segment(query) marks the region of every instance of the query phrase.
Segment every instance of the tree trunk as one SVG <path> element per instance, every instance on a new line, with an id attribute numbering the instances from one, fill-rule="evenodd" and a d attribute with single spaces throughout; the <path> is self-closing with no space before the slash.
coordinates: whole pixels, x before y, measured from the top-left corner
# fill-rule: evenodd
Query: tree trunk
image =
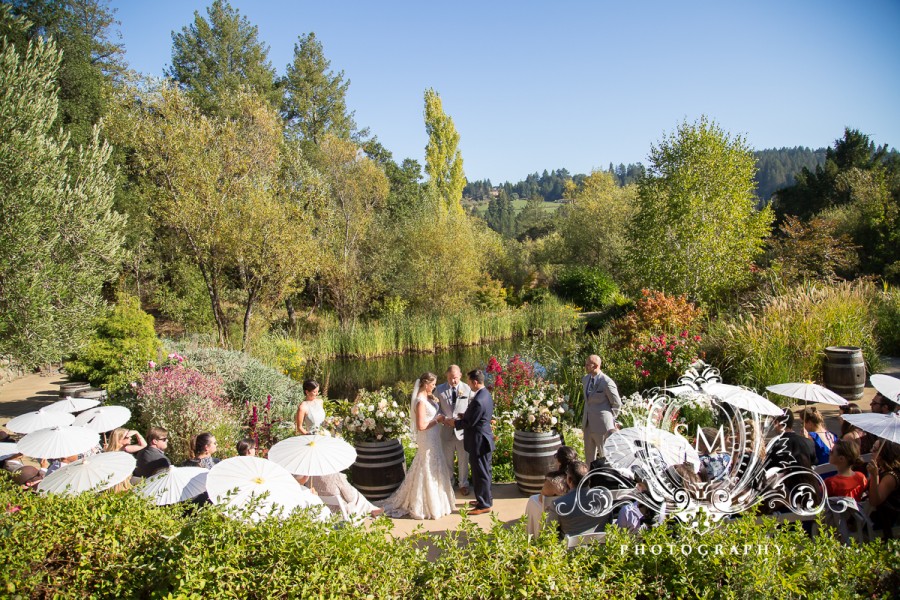
<path id="1" fill-rule="evenodd" d="M 256 298 L 256 292 L 252 290 L 248 291 L 243 322 L 243 327 L 242 352 L 246 352 L 248 348 L 249 331 L 253 305 Z"/>
<path id="2" fill-rule="evenodd" d="M 297 317 L 294 305 L 291 297 L 287 297 L 285 300 L 285 305 L 287 312 L 288 317 L 289 327 L 292 332 L 296 332 L 297 324 Z"/>

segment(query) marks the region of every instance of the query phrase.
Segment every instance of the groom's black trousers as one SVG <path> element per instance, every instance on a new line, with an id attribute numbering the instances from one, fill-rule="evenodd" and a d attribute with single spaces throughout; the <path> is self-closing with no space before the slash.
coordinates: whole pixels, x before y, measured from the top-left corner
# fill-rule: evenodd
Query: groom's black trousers
<path id="1" fill-rule="evenodd" d="M 492 507 L 493 502 L 491 489 L 492 475 L 492 453 L 490 453 L 479 455 L 469 454 L 470 463 L 472 475 L 471 479 L 477 504 L 476 508 L 487 508 Z"/>

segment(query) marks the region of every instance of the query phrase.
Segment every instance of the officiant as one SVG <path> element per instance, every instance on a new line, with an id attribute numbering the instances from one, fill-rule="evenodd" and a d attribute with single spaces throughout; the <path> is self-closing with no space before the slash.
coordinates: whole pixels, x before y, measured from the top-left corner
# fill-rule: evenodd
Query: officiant
<path id="1" fill-rule="evenodd" d="M 437 386 L 434 393 L 439 401 L 439 410 L 444 417 L 453 418 L 460 414 L 465 413 L 471 394 L 471 388 L 461 380 L 462 373 L 460 367 L 456 365 L 450 365 L 446 372 L 446 382 Z M 450 428 L 442 428 L 442 443 L 444 455 L 447 463 L 452 485 L 454 477 L 454 458 L 458 463 L 458 480 L 460 495 L 469 495 L 469 456 L 464 447 L 464 431 Z"/>

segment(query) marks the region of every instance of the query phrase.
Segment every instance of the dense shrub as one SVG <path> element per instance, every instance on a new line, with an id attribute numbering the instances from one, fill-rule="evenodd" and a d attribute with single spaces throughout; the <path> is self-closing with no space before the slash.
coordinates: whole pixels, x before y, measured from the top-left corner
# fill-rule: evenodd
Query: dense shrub
<path id="1" fill-rule="evenodd" d="M 878 295 L 875 305 L 876 326 L 875 331 L 880 350 L 884 353 L 893 356 L 900 356 L 900 288 L 891 288 Z"/>
<path id="2" fill-rule="evenodd" d="M 220 508 L 211 506 L 189 513 L 178 507 L 156 508 L 133 493 L 89 495 L 66 498 L 25 493 L 0 480 L 0 506 L 8 508 L 0 521 L 0 552 L 5 562 L 0 579 L 8 596 L 39 597 L 237 597 L 464 598 L 705 597 L 709 598 L 890 597 L 896 589 L 900 541 L 846 547 L 827 535 L 811 540 L 797 527 L 778 527 L 773 520 L 738 519 L 703 534 L 685 527 L 659 527 L 636 537 L 610 527 L 606 545 L 585 546 L 568 552 L 551 532 L 530 541 L 521 522 L 505 526 L 495 518 L 488 533 L 466 518 L 456 530 L 437 535 L 418 533 L 402 540 L 390 537 L 390 521 L 383 518 L 368 528 L 340 527 L 309 521 L 303 514 L 251 524 L 224 516 Z"/>
<path id="3" fill-rule="evenodd" d="M 695 329 L 703 312 L 684 296 L 672 296 L 660 291 L 652 291 L 643 289 L 641 298 L 637 301 L 633 310 L 611 324 L 611 333 L 615 338 L 615 344 L 620 347 L 633 346 L 646 342 L 649 336 L 662 334 L 679 335 L 686 330 L 690 332 Z"/>
<path id="4" fill-rule="evenodd" d="M 296 403 L 303 400 L 302 385 L 245 353 L 207 347 L 194 347 L 189 344 L 166 341 L 166 346 L 177 350 L 186 360 L 187 365 L 204 373 L 217 376 L 223 380 L 225 393 L 234 403 L 242 405 L 248 402 L 257 404 L 266 402 L 267 397 L 271 395 L 275 403 Z"/>
<path id="5" fill-rule="evenodd" d="M 133 296 L 121 294 L 117 303 L 106 315 L 97 321 L 96 328 L 86 347 L 71 360 L 65 363 L 65 369 L 73 378 L 87 380 L 93 385 L 115 392 L 122 390 L 143 370 L 148 362 L 156 357 L 160 344 L 155 333 L 153 317 L 142 310 L 138 299 Z"/>
<path id="6" fill-rule="evenodd" d="M 570 301 L 581 307 L 585 311 L 591 311 L 600 310 L 614 304 L 618 291 L 618 287 L 611 277 L 598 268 L 582 267 L 567 267 L 558 276 L 555 288 L 560 297 Z"/>
<path id="7" fill-rule="evenodd" d="M 170 457 L 177 462 L 190 456 L 190 443 L 192 436 L 204 432 L 212 432 L 221 442 L 223 450 L 230 448 L 229 441 L 236 441 L 240 435 L 241 424 L 239 410 L 226 398 L 222 379 L 213 375 L 208 375 L 182 365 L 177 359 L 168 364 L 142 374 L 135 388 L 135 405 L 138 421 L 144 430 L 157 426 L 168 430 L 169 445 L 167 451 Z"/>
<path id="8" fill-rule="evenodd" d="M 301 343 L 296 339 L 282 333 L 276 333 L 268 332 L 253 343 L 251 354 L 265 364 L 271 366 L 283 374 L 295 380 L 302 380 L 306 364 Z"/>
<path id="9" fill-rule="evenodd" d="M 834 285 L 807 285 L 795 287 L 780 295 L 766 297 L 752 310 L 713 323 L 707 336 L 708 362 L 719 365 L 728 380 L 762 390 L 769 385 L 794 381 L 821 381 L 824 349 L 829 346 L 861 346 L 868 372 L 877 372 L 880 360 L 874 332 L 873 307 L 873 286 L 865 283 L 842 283 Z"/>

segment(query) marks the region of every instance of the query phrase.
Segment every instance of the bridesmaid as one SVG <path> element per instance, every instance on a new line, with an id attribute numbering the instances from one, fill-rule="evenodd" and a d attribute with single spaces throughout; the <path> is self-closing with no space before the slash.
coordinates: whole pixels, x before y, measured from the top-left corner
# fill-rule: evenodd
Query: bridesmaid
<path id="1" fill-rule="evenodd" d="M 297 435 L 311 435 L 317 433 L 319 428 L 325 420 L 326 416 L 322 398 L 318 396 L 319 390 L 319 384 L 313 380 L 308 380 L 303 383 L 303 388 L 306 398 L 298 407 L 295 418 L 295 427 Z"/>

